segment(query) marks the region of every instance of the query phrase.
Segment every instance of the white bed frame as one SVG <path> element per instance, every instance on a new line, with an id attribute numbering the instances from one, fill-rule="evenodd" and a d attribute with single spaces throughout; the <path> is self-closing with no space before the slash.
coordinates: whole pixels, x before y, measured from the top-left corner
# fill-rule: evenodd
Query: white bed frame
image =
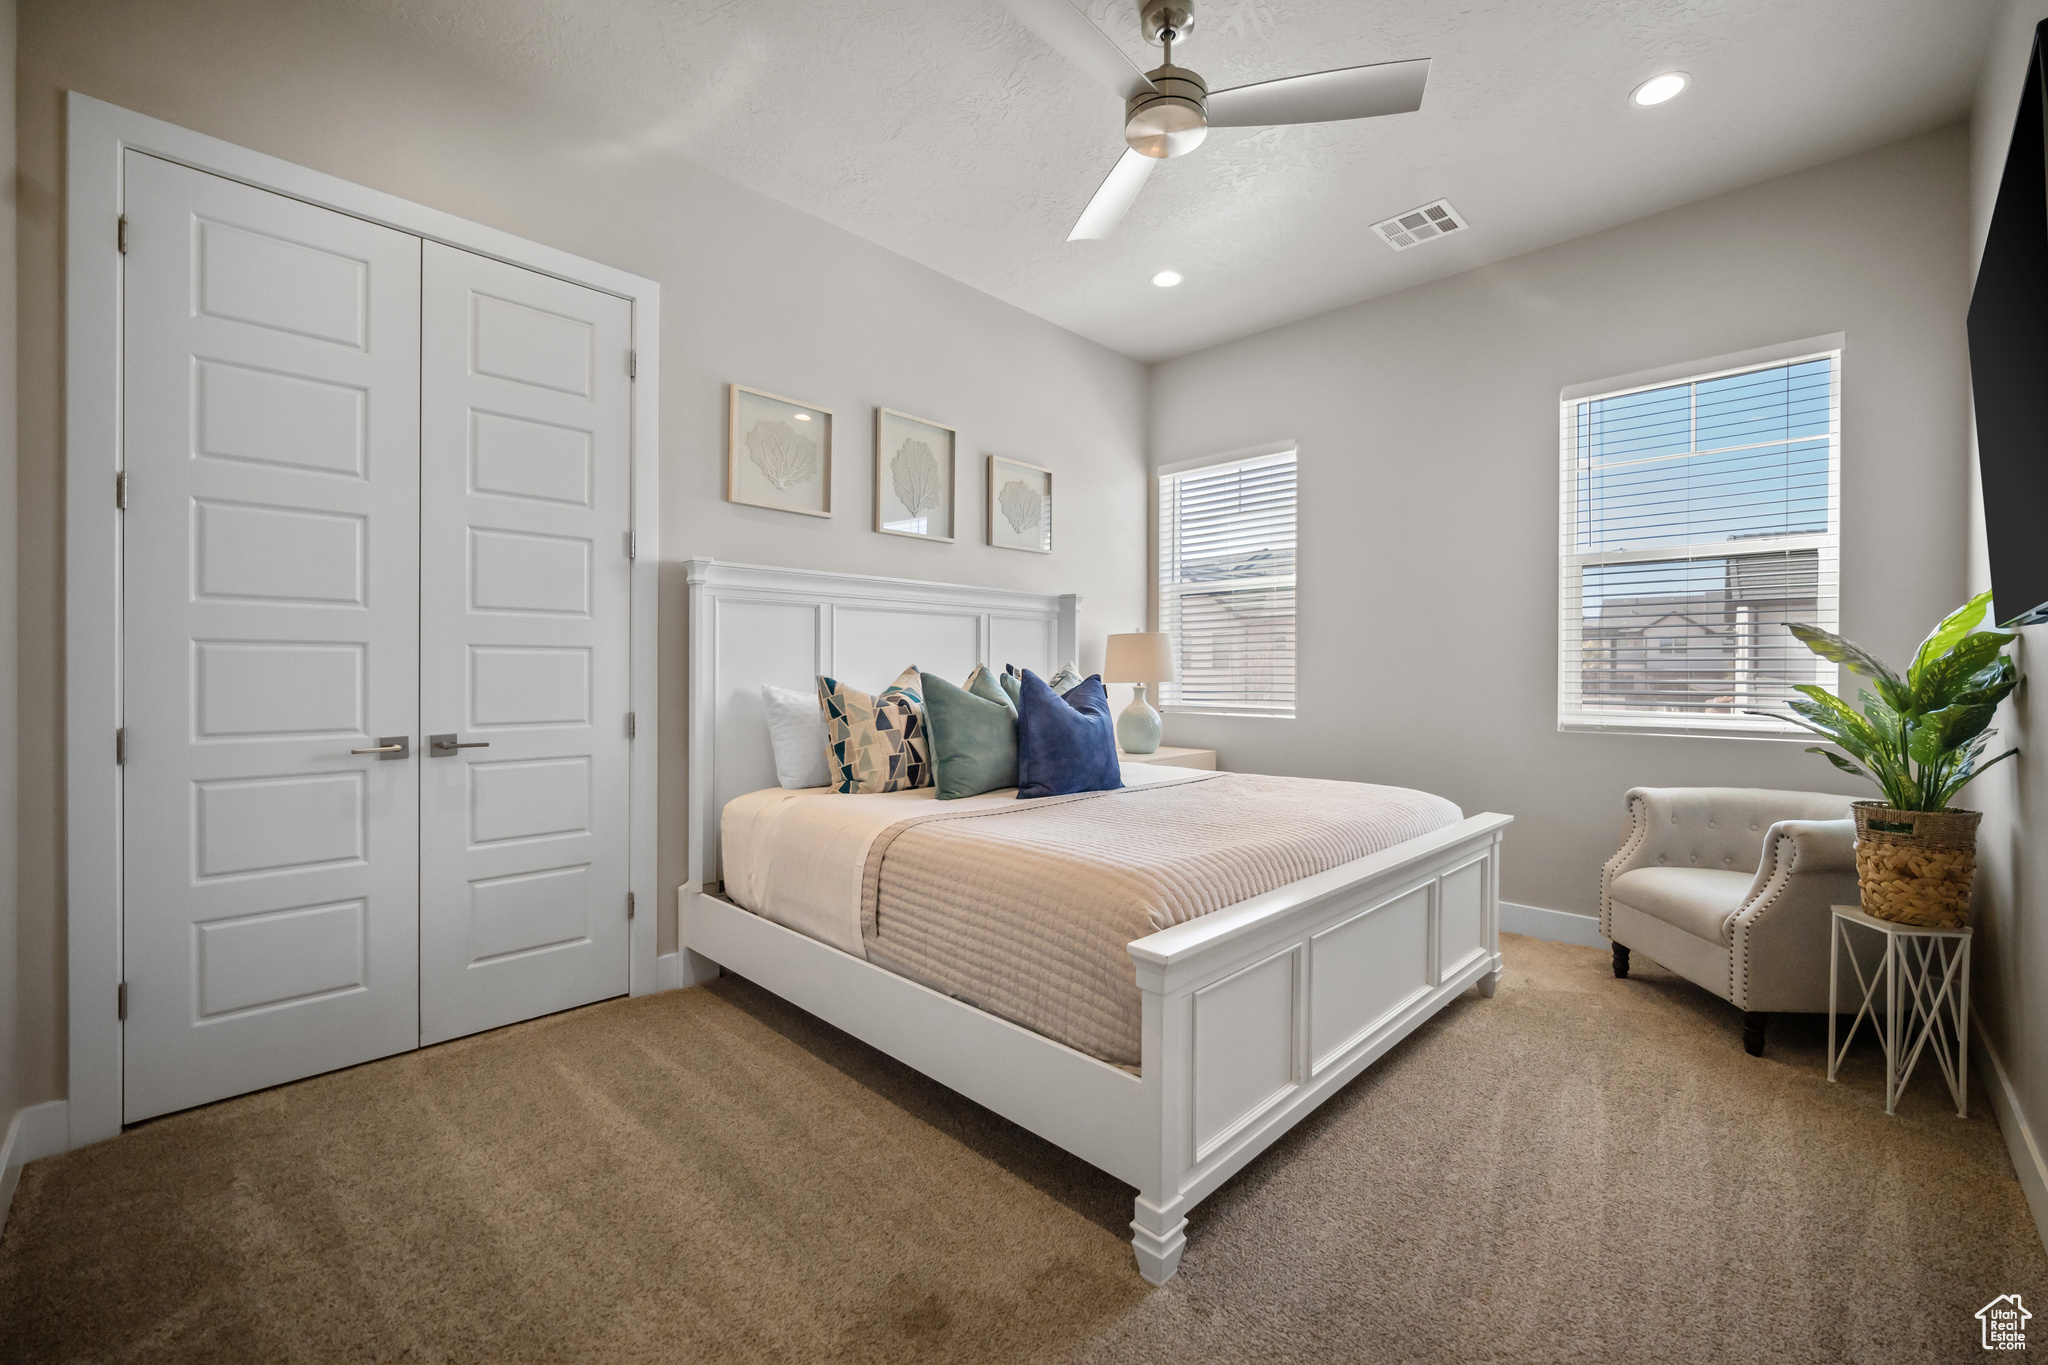
<path id="1" fill-rule="evenodd" d="M 763 683 L 807 689 L 818 672 L 879 688 L 910 662 L 959 679 L 977 663 L 1026 665 L 1044 673 L 1074 656 L 1076 597 L 696 561 L 687 561 L 690 635 L 690 880 L 677 891 L 686 983 L 708 980 L 720 964 L 1137 1188 L 1133 1242 L 1141 1274 L 1156 1285 L 1174 1275 L 1183 1252 L 1188 1211 L 1308 1113 L 1467 987 L 1491 997 L 1498 979 L 1498 866 L 1505 815 L 1483 814 L 1129 944 L 1143 1001 L 1142 1075 L 1127 1072 L 741 909 L 719 897 L 718 826 L 725 801 L 776 782 L 758 690 Z"/>

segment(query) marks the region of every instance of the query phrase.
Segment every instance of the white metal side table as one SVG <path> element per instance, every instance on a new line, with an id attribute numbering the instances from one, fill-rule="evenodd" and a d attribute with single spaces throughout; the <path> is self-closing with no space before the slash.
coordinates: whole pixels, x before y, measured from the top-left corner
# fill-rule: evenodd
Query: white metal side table
<path id="1" fill-rule="evenodd" d="M 1834 905 L 1832 911 L 1827 1078 L 1831 1083 L 1866 1014 L 1886 1050 L 1886 1113 L 1890 1116 L 1922 1053 L 1931 1043 L 1961 1117 L 1967 1115 L 1967 1038 L 1969 963 L 1972 932 L 1970 928 L 1932 929 L 1873 918 L 1856 906 Z M 1840 957 L 1845 952 L 1862 992 L 1860 1007 L 1838 1050 L 1836 1044 Z M 1867 974 L 1850 931 L 1854 928 L 1883 935 L 1882 950 Z"/>

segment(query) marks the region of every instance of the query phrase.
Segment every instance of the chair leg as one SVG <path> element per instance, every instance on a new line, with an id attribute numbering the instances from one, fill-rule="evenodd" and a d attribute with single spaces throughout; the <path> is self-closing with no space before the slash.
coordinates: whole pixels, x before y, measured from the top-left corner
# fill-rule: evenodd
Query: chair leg
<path id="1" fill-rule="evenodd" d="M 1743 1043 L 1746 1052 L 1755 1058 L 1764 1055 L 1766 1032 L 1769 1016 L 1766 1012 L 1746 1012 L 1743 1017 Z"/>
<path id="2" fill-rule="evenodd" d="M 1613 972 L 1616 978 L 1626 979 L 1629 973 L 1630 957 L 1630 948 L 1616 941 L 1612 946 L 1612 952 Z"/>

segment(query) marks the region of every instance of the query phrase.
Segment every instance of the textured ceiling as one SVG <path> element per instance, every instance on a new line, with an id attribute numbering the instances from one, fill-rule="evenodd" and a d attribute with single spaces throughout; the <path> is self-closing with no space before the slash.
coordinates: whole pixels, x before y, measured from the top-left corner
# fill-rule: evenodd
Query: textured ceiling
<path id="1" fill-rule="evenodd" d="M 1990 0 L 1198 0 L 1197 32 L 1175 54 L 1218 88 L 1313 70 L 1423 56 L 1435 59 L 1423 108 L 1418 113 L 1323 126 L 1215 131 L 1197 152 L 1162 166 L 1110 241 L 1066 244 L 1065 233 L 1121 150 L 1121 103 L 1066 64 L 992 0 L 348 0 L 441 49 L 1066 327 L 1139 359 L 1156 360 L 1509 256 L 1945 124 L 1964 115 L 1991 16 Z M 1443 196 L 1471 220 L 1470 234 L 1396 254 L 1369 231 L 1370 222 Z M 1136 0 L 1082 0 L 1084 9 L 1145 68 L 1159 61 L 1137 32 Z M 1645 77 L 1672 68 L 1692 73 L 1694 87 L 1667 106 L 1638 110 L 1625 97 Z M 1179 289 L 1155 289 L 1148 278 L 1168 266 L 1187 276 Z"/>

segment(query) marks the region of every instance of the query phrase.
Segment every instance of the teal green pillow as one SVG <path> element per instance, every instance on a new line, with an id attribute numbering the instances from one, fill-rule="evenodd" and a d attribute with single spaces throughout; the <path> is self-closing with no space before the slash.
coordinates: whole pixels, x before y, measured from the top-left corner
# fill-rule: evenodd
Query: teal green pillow
<path id="1" fill-rule="evenodd" d="M 966 690 L 982 698 L 1003 703 L 1014 715 L 1016 711 L 1015 700 L 1003 686 L 998 685 L 995 676 L 991 674 L 985 665 L 977 665 L 964 685 Z"/>
<path id="2" fill-rule="evenodd" d="M 1019 704 L 1021 680 L 1019 676 L 1007 670 L 999 677 L 1000 689 L 1004 694 L 1014 714 Z"/>
<path id="3" fill-rule="evenodd" d="M 993 700 L 947 682 L 931 674 L 923 674 L 925 710 L 938 800 L 958 799 L 1017 786 L 1017 738 L 1015 713 L 1006 701 Z"/>

